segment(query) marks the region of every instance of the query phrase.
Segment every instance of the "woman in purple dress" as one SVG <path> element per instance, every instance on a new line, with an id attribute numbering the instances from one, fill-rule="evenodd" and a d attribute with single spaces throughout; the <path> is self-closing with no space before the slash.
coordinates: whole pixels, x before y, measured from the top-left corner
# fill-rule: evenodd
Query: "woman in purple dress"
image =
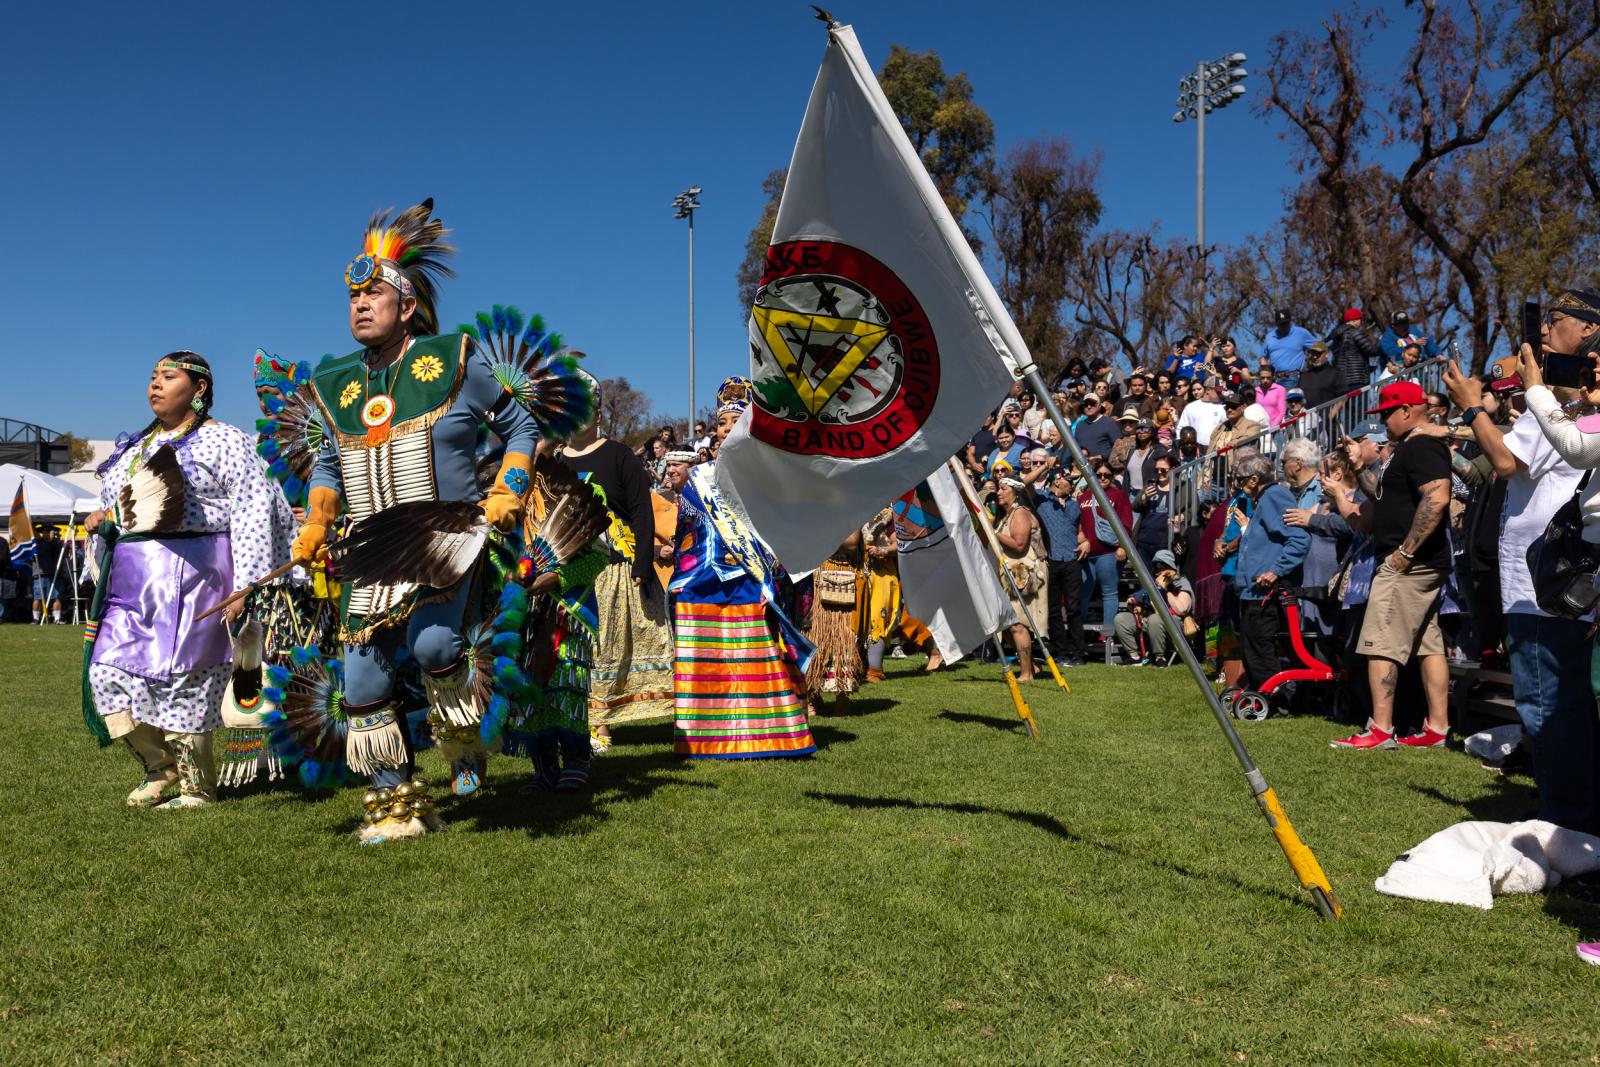
<path id="1" fill-rule="evenodd" d="M 113 456 L 97 470 L 102 480 L 101 507 L 86 523 L 101 544 L 102 573 L 88 630 L 85 677 L 85 719 L 104 745 L 121 738 L 142 764 L 146 777 L 128 796 L 129 806 L 151 806 L 176 788 L 180 794 L 159 807 L 168 810 L 200 806 L 216 799 L 210 734 L 221 725 L 221 706 L 232 668 L 228 626 L 240 618 L 242 601 L 204 620 L 198 618 L 231 593 L 257 581 L 289 557 L 282 524 L 272 521 L 277 492 L 267 479 L 249 434 L 211 419 L 214 386 L 208 362 L 194 353 L 180 350 L 157 361 L 146 393 L 154 418 L 139 434 L 122 438 Z"/>

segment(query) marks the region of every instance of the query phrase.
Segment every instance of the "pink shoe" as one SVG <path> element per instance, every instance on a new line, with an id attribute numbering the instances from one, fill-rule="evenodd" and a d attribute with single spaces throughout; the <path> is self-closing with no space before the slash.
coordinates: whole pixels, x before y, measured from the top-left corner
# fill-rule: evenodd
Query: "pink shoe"
<path id="1" fill-rule="evenodd" d="M 1576 944 L 1576 953 L 1579 959 L 1590 965 L 1600 965 L 1600 942 L 1590 942 Z"/>
<path id="2" fill-rule="evenodd" d="M 1420 732 L 1410 736 L 1398 739 L 1400 745 L 1413 748 L 1430 748 L 1445 747 L 1448 739 L 1448 734 L 1434 731 L 1431 727 L 1426 727 Z"/>
<path id="3" fill-rule="evenodd" d="M 1394 749 L 1397 745 L 1394 734 L 1378 729 L 1369 718 L 1365 730 L 1348 738 L 1341 739 L 1330 742 L 1330 747 L 1354 749 Z"/>

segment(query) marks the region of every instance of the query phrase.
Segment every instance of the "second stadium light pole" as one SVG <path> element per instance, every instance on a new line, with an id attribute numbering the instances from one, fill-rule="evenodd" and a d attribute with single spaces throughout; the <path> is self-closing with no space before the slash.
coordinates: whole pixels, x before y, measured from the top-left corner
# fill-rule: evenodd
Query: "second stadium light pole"
<path id="1" fill-rule="evenodd" d="M 1200 258 L 1200 298 L 1203 307 L 1206 293 L 1205 186 L 1205 117 L 1208 112 L 1220 110 L 1235 101 L 1245 93 L 1244 85 L 1239 84 L 1249 73 L 1241 65 L 1247 58 L 1243 52 L 1234 52 L 1214 60 L 1197 62 L 1195 73 L 1179 81 L 1178 109 L 1172 120 L 1178 123 L 1191 118 L 1196 122 L 1196 245 Z"/>
<path id="2" fill-rule="evenodd" d="M 693 441 L 696 412 L 695 356 L 694 299 L 694 211 L 700 207 L 698 197 L 702 191 L 701 186 L 691 186 L 674 199 L 675 218 L 687 219 L 688 225 L 688 417 L 686 437 Z"/>

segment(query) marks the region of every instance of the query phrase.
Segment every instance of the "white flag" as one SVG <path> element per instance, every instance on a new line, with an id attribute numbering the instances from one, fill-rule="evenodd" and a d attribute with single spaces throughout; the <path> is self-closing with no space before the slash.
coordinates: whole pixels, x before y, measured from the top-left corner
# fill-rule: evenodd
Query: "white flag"
<path id="1" fill-rule="evenodd" d="M 947 465 L 895 502 L 899 571 L 907 612 L 927 625 L 945 662 L 955 662 L 998 631 L 1017 622 L 1016 615 L 974 526 Z"/>
<path id="2" fill-rule="evenodd" d="M 1014 326 L 919 160 L 848 27 L 834 28 L 800 131 L 749 323 L 753 403 L 719 451 L 717 486 L 793 573 L 813 569 L 870 516 L 957 452 L 998 403 L 1016 376 L 1005 338 L 1017 336 Z"/>

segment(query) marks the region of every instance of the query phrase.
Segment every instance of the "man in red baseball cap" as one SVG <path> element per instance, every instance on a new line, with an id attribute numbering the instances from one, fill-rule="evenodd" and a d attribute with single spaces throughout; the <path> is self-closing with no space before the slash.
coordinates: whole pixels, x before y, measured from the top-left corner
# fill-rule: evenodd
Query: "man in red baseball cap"
<path id="1" fill-rule="evenodd" d="M 1380 389 L 1378 405 L 1366 411 L 1368 415 L 1382 415 L 1386 426 L 1390 431 L 1391 441 L 1400 439 L 1395 432 L 1395 428 L 1389 425 L 1387 413 L 1399 408 L 1418 405 L 1426 406 L 1426 394 L 1421 385 L 1414 381 L 1407 380 L 1391 382 Z M 1405 431 L 1409 432 L 1410 426 Z"/>
<path id="2" fill-rule="evenodd" d="M 1448 732 L 1448 668 L 1445 645 L 1438 621 L 1439 602 L 1450 558 L 1446 527 L 1450 497 L 1450 451 L 1440 438 L 1415 432 L 1427 422 L 1425 390 L 1413 381 L 1394 381 L 1380 389 L 1379 403 L 1367 413 L 1381 417 L 1394 450 L 1380 474 L 1370 523 L 1377 565 L 1356 651 L 1367 657 L 1373 707 L 1366 730 L 1331 744 L 1337 748 L 1444 747 Z M 1427 701 L 1427 722 L 1421 733 L 1400 739 L 1394 736 L 1394 702 L 1401 666 L 1417 658 Z"/>

